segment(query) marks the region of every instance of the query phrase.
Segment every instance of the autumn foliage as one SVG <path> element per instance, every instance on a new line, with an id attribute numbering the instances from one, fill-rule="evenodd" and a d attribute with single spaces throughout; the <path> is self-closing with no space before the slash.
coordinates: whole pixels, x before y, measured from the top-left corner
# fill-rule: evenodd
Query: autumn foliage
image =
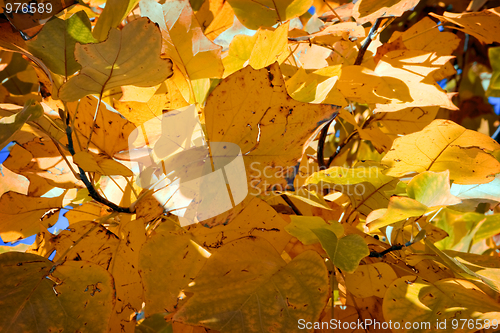
<path id="1" fill-rule="evenodd" d="M 500 324 L 500 170 L 499 119 L 488 102 L 500 97 L 500 8 L 497 1 L 359 0 L 355 3 L 339 0 L 110 0 L 58 1 L 52 15 L 10 13 L 2 0 L 3 20 L 0 24 L 0 148 L 9 155 L 0 168 L 0 238 L 11 245 L 0 249 L 0 332 L 228 332 L 332 332 L 334 322 L 345 332 L 494 332 Z M 182 205 L 182 183 L 197 178 L 201 170 L 220 171 L 219 142 L 234 144 L 245 170 L 237 181 L 226 172 L 222 181 L 231 197 L 230 206 L 215 216 L 192 213 L 193 207 L 214 212 L 221 193 L 201 182 L 200 192 L 210 193 Z M 51 227 L 65 217 L 69 227 L 56 233 Z M 32 246 L 14 243 L 36 234 Z M 358 327 L 368 319 L 387 325 Z"/>

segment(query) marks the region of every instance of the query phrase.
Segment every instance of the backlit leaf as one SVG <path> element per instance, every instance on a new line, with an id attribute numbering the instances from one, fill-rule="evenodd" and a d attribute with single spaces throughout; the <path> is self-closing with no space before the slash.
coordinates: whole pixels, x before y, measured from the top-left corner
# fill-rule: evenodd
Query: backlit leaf
<path id="1" fill-rule="evenodd" d="M 137 4 L 140 0 L 107 0 L 103 12 L 101 13 L 93 31 L 93 35 L 97 40 L 102 41 L 106 39 L 111 29 L 117 28 L 126 17 L 129 13 Z"/>
<path id="2" fill-rule="evenodd" d="M 92 131 L 92 126 L 96 112 L 98 102 L 97 98 L 90 96 L 83 98 L 80 102 L 68 103 L 68 111 L 75 120 L 75 128 L 81 140 L 75 142 L 74 147 L 77 152 L 85 147 L 91 132 L 92 132 L 92 143 L 101 151 L 112 157 L 117 152 L 127 149 L 128 145 L 127 139 L 132 131 L 136 128 L 134 124 L 130 122 L 119 114 L 102 103 L 100 105 L 95 120 L 95 127 Z M 117 138 L 110 141 L 111 137 Z"/>
<path id="3" fill-rule="evenodd" d="M 431 283 L 419 277 L 411 276 L 404 276 L 395 281 L 390 287 L 384 297 L 383 308 L 384 317 L 388 320 L 401 323 L 401 327 L 405 327 L 405 323 L 425 322 L 431 324 L 427 327 L 420 326 L 416 328 L 409 328 L 401 331 L 406 332 L 434 332 L 438 330 L 445 332 L 475 332 L 477 327 L 471 327 L 458 325 L 451 327 L 452 319 L 460 322 L 478 319 L 482 324 L 487 319 L 500 321 L 500 305 L 493 299 L 483 292 L 474 284 L 466 280 L 454 279 L 446 279 Z M 446 321 L 446 325 L 439 329 L 434 325 Z"/>
<path id="4" fill-rule="evenodd" d="M 500 175 L 496 175 L 494 180 L 490 182 L 485 184 L 471 185 L 466 185 L 452 184 L 450 192 L 457 197 L 461 199 L 484 199 L 491 200 L 500 201 Z"/>
<path id="5" fill-rule="evenodd" d="M 266 68 L 257 71 L 247 67 L 233 74 L 221 82 L 208 98 L 205 110 L 205 118 L 208 137 L 210 141 L 232 142 L 238 144 L 243 154 L 250 186 L 256 188 L 253 194 L 259 194 L 257 189 L 268 189 L 277 184 L 284 185 L 284 175 L 290 167 L 295 165 L 302 154 L 302 147 L 293 143 L 305 141 L 319 125 L 335 114 L 337 108 L 332 105 L 316 105 L 298 102 L 288 96 L 278 65 L 274 64 Z"/>
<path id="6" fill-rule="evenodd" d="M 312 231 L 317 237 L 335 266 L 342 270 L 343 272 L 350 273 L 354 272 L 362 259 L 369 255 L 370 252 L 365 242 L 361 236 L 354 234 L 350 234 L 340 238 L 333 232 L 325 228 L 319 229 L 312 229 Z"/>
<path id="7" fill-rule="evenodd" d="M 24 108 L 20 111 L 13 115 L 8 117 L 4 117 L 0 119 L 0 150 L 4 148 L 11 140 L 12 136 L 28 121 L 37 119 L 43 115 L 43 109 L 39 103 L 32 100 L 28 100 L 25 104 Z"/>
<path id="8" fill-rule="evenodd" d="M 492 139 L 485 135 L 464 128 L 450 121 L 444 120 L 436 120 L 421 131 L 396 139 L 391 149 L 382 160 L 382 164 L 389 166 L 386 175 L 398 177 L 413 172 L 449 170 L 451 179 L 456 183 L 465 185 L 486 183 L 492 181 L 495 174 L 500 172 L 500 163 L 492 156 L 486 152 L 500 149 L 499 145 Z"/>
<path id="9" fill-rule="evenodd" d="M 326 223 L 321 217 L 313 216 L 300 216 L 290 215 L 291 223 L 286 226 L 285 230 L 292 235 L 300 240 L 304 245 L 308 245 L 316 243 L 320 241 L 314 232 L 315 229 L 326 229 L 332 231 L 339 239 L 344 235 L 344 230 L 341 224 L 337 222 L 331 221 L 330 223 Z"/>
<path id="10" fill-rule="evenodd" d="M 121 175 L 127 177 L 133 176 L 133 172 L 122 164 L 112 159 L 108 158 L 104 156 L 96 155 L 87 152 L 81 151 L 73 155 L 73 159 L 76 164 L 84 170 L 88 172 L 97 172 L 103 175 Z"/>
<path id="11" fill-rule="evenodd" d="M 400 221 L 406 220 L 407 218 L 420 216 L 426 213 L 428 209 L 428 207 L 415 200 L 410 198 L 394 196 L 390 198 L 389 205 L 383 216 L 379 217 L 380 212 L 374 210 L 367 218 L 367 227 L 370 233 L 375 230 Z"/>
<path id="12" fill-rule="evenodd" d="M 414 177 L 408 184 L 406 190 L 409 197 L 416 200 L 429 207 L 448 205 L 452 205 L 460 203 L 462 201 L 450 193 L 450 188 L 449 171 L 448 170 L 441 172 L 436 172 L 426 171 Z"/>
<path id="13" fill-rule="evenodd" d="M 239 213 L 235 207 L 234 212 L 229 211 L 228 214 L 236 214 L 228 218 L 221 224 L 213 226 L 209 228 L 200 223 L 192 226 L 189 230 L 200 244 L 208 248 L 217 248 L 227 243 L 245 236 L 250 235 L 263 238 L 273 245 L 277 251 L 282 251 L 285 247 L 291 238 L 286 231 L 287 223 L 270 205 L 258 198 L 250 197 L 242 203 L 243 208 Z M 223 221 L 225 216 L 219 216 Z M 207 221 L 207 224 L 211 225 L 211 221 Z"/>
<path id="14" fill-rule="evenodd" d="M 7 192 L 2 195 L 0 199 L 0 219 L 2 222 L 0 225 L 0 235 L 3 241 L 8 242 L 13 241 L 30 236 L 40 231 L 40 225 L 44 225 L 48 227 L 42 218 L 48 210 L 62 208 L 62 197 L 50 198 L 31 197 L 14 192 Z"/>
<path id="15" fill-rule="evenodd" d="M 464 13 L 454 13 L 446 12 L 441 16 L 431 12 L 430 15 L 437 18 L 443 22 L 449 22 L 457 25 L 460 27 L 450 27 L 462 31 L 475 37 L 482 42 L 488 44 L 495 42 L 500 42 L 500 7 L 487 9 L 480 12 Z"/>
<path id="16" fill-rule="evenodd" d="M 353 10 L 353 15 L 357 22 L 361 24 L 368 21 L 374 21 L 380 17 L 387 17 L 400 16 L 406 11 L 410 10 L 418 4 L 421 0 L 361 0 L 355 3 Z"/>
<path id="17" fill-rule="evenodd" d="M 162 53 L 166 53 L 179 68 L 188 79 L 193 80 L 204 78 L 221 78 L 223 69 L 221 58 L 220 60 L 221 47 L 215 44 L 204 35 L 198 22 L 194 16 L 189 1 L 183 0 L 168 1 L 161 5 L 153 0 L 140 1 L 141 15 L 149 17 L 152 21 L 158 24 L 161 29 L 163 42 Z"/>
<path id="18" fill-rule="evenodd" d="M 387 207 L 391 194 L 388 192 L 394 190 L 399 180 L 390 176 L 385 175 L 382 171 L 385 170 L 378 164 L 373 164 L 369 163 L 361 163 L 353 168 L 334 167 L 321 171 L 315 173 L 308 178 L 305 183 L 308 189 L 318 192 L 326 189 L 330 191 L 337 191 L 346 194 L 350 199 L 354 209 L 366 216 L 375 209 Z"/>

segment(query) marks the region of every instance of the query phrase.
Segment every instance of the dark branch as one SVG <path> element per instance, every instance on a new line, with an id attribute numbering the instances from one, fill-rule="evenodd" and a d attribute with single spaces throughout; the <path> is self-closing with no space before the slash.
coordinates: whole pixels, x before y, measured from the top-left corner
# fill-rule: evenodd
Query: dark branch
<path id="1" fill-rule="evenodd" d="M 286 194 L 281 194 L 281 196 L 286 203 L 291 207 L 295 214 L 301 216 L 302 214 L 298 208 L 295 205 L 287 196 Z"/>
<path id="2" fill-rule="evenodd" d="M 330 120 L 325 124 L 320 133 L 318 144 L 317 157 L 318 161 L 319 169 L 322 170 L 326 169 L 330 164 L 326 165 L 324 159 L 324 147 L 329 128 L 331 124 L 338 114 L 338 112 L 334 113 Z"/>
<path id="3" fill-rule="evenodd" d="M 362 62 L 365 53 L 376 33 L 381 24 L 382 18 L 378 18 L 374 24 L 371 28 L 369 33 L 367 37 L 364 41 L 362 46 L 358 53 L 357 57 L 355 61 L 354 65 L 360 65 Z"/>
<path id="4" fill-rule="evenodd" d="M 88 178 L 84 170 L 79 167 L 79 173 L 80 179 L 85 185 L 89 193 L 90 197 L 99 202 L 107 206 L 117 212 L 126 213 L 132 214 L 134 212 L 128 207 L 121 207 L 111 202 L 105 198 L 100 195 L 94 187 Z M 75 154 L 72 137 L 72 129 L 68 124 L 66 128 L 66 133 L 68 141 L 68 149 L 72 156 L 76 155 Z"/>

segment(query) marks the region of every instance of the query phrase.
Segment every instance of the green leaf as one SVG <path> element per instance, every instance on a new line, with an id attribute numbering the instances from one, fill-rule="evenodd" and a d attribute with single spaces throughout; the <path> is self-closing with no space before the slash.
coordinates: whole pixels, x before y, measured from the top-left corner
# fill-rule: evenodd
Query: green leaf
<path id="1" fill-rule="evenodd" d="M 28 50 L 35 56 L 41 59 L 46 66 L 53 72 L 67 77 L 73 74 L 82 68 L 76 61 L 74 55 L 76 42 L 83 44 L 99 42 L 92 36 L 91 29 L 91 24 L 85 11 L 79 11 L 66 20 L 55 17 L 46 23 L 40 32 L 34 39 L 27 41 Z"/>
<path id="2" fill-rule="evenodd" d="M 493 215 L 488 215 L 484 216 L 484 222 L 480 225 L 473 238 L 474 244 L 482 240 L 493 236 L 500 233 L 500 214 L 495 214 Z"/>
<path id="3" fill-rule="evenodd" d="M 406 220 L 407 218 L 420 216 L 424 214 L 428 211 L 428 207 L 411 198 L 394 196 L 390 198 L 389 205 L 383 216 L 379 217 L 381 211 L 373 211 L 367 218 L 367 225 L 369 232 L 373 232 L 375 230 L 400 221 Z"/>
<path id="4" fill-rule="evenodd" d="M 186 290 L 195 293 L 173 318 L 188 324 L 201 325 L 222 332 L 270 332 L 275 331 L 291 333 L 302 333 L 297 324 L 298 320 L 313 321 L 318 318 L 328 297 L 328 274 L 323 260 L 315 251 L 304 251 L 287 264 L 269 242 L 257 237 L 253 238 L 246 237 L 224 245 L 211 256 L 194 281 L 192 286 Z"/>
<path id="5" fill-rule="evenodd" d="M 492 76 L 490 80 L 490 84 L 485 94 L 490 97 L 500 97 L 500 47 L 490 47 L 488 50 L 488 54 L 491 66 L 493 71 Z"/>
<path id="6" fill-rule="evenodd" d="M 240 22 L 246 27 L 253 30 L 256 30 L 260 27 L 271 27 L 281 21 L 285 21 L 304 14 L 313 4 L 313 0 L 262 0 L 258 2 L 245 0 L 229 0 L 229 3 L 233 9 L 235 14 Z"/>
<path id="7" fill-rule="evenodd" d="M 160 55 L 161 47 L 161 34 L 158 27 L 146 18 L 140 18 L 126 25 L 121 31 L 115 29 L 111 30 L 108 39 L 101 43 L 96 44 L 76 45 L 75 54 L 77 62 L 83 67 L 79 74 L 69 79 L 61 88 L 59 97 L 65 101 L 75 101 L 87 95 L 103 93 L 105 91 L 122 86 L 129 85 L 144 87 L 157 85 L 172 75 L 172 62 L 167 59 L 161 59 Z"/>
<path id="8" fill-rule="evenodd" d="M 105 40 L 109 33 L 111 29 L 117 28 L 130 12 L 137 4 L 140 0 L 107 0 L 104 9 L 99 18 L 94 29 L 93 34 L 95 38 L 101 41 Z"/>
<path id="9" fill-rule="evenodd" d="M 317 237 L 335 266 L 336 266 L 344 272 L 349 273 L 353 273 L 356 269 L 362 259 L 370 254 L 370 252 L 367 245 L 361 236 L 354 234 L 348 235 L 339 239 L 335 233 L 327 229 L 313 229 L 312 231 Z"/>
<path id="10" fill-rule="evenodd" d="M 484 324 L 486 319 L 500 321 L 500 306 L 497 302 L 482 291 L 474 284 L 469 281 L 451 278 L 437 281 L 433 283 L 416 276 L 404 276 L 393 282 L 385 295 L 383 303 L 383 313 L 386 321 L 399 322 L 402 329 L 406 324 L 410 329 L 403 330 L 406 332 L 475 332 L 478 328 L 459 324 L 454 326 L 451 322 L 460 323 L 472 321 L 475 325 L 476 321 Z M 439 330 L 435 325 L 438 321 L 442 325 Z M 422 323 L 429 323 L 429 327 L 423 327 Z M 420 324 L 417 328 L 412 325 L 416 323 Z"/>
<path id="11" fill-rule="evenodd" d="M 365 216 L 369 215 L 374 210 L 380 208 L 385 208 L 389 204 L 390 192 L 394 190 L 399 181 L 398 179 L 386 175 L 382 173 L 383 169 L 380 164 L 372 161 L 358 163 L 354 168 L 334 167 L 312 174 L 306 181 L 307 189 L 319 193 L 326 189 L 330 191 L 337 191 L 346 194 L 352 202 L 353 208 Z"/>
<path id="12" fill-rule="evenodd" d="M 441 172 L 433 172 L 429 171 L 423 172 L 416 176 L 409 182 L 406 190 L 409 197 L 418 201 L 428 207 L 444 206 L 457 204 L 461 202 L 461 200 L 457 198 L 450 193 L 450 188 L 449 171 L 448 170 Z"/>
<path id="13" fill-rule="evenodd" d="M 314 232 L 315 229 L 324 229 L 332 231 L 338 238 L 342 237 L 344 233 L 344 229 L 342 225 L 337 222 L 331 221 L 331 223 L 326 223 L 321 217 L 311 216 L 304 216 L 290 215 L 291 223 L 285 226 L 285 230 L 304 244 L 308 245 L 316 243 L 320 241 Z"/>
<path id="14" fill-rule="evenodd" d="M 0 119 L 0 151 L 10 142 L 13 135 L 22 128 L 23 125 L 28 121 L 32 121 L 39 118 L 43 115 L 43 109 L 41 105 L 37 102 L 33 100 L 27 100 L 25 104 L 23 109 L 17 113 L 13 115 L 6 117 Z"/>
<path id="15" fill-rule="evenodd" d="M 9 252 L 0 255 L 0 276 L 2 277 L 0 305 L 0 332 L 68 332 L 102 332 L 106 331 L 114 300 L 113 278 L 103 267 L 84 261 L 68 261 L 60 265 L 56 266 L 49 260 L 37 255 L 15 252 Z"/>

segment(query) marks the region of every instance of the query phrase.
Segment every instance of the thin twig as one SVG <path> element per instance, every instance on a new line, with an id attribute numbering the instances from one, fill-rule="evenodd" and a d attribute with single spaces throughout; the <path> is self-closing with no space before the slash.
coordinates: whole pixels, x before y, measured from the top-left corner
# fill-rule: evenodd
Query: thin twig
<path id="1" fill-rule="evenodd" d="M 371 28 L 367 37 L 364 41 L 362 46 L 358 53 L 357 57 L 355 61 L 354 65 L 360 65 L 362 62 L 365 53 L 371 42 L 376 35 L 377 32 L 382 20 L 382 18 L 378 18 L 375 23 Z"/>
<path id="2" fill-rule="evenodd" d="M 295 205 L 287 196 L 286 194 L 281 194 L 281 196 L 285 202 L 289 205 L 296 215 L 302 216 L 303 215 L 300 211 Z"/>
<path id="3" fill-rule="evenodd" d="M 321 170 L 323 170 L 327 168 L 327 167 L 324 160 L 324 147 L 329 128 L 334 119 L 337 114 L 336 113 L 325 125 L 322 129 L 320 135 L 318 142 L 317 158 L 320 171 Z"/>
<path id="4" fill-rule="evenodd" d="M 279 22 L 281 25 L 282 20 L 280 15 L 275 1 L 273 0 L 271 1 L 273 2 L 276 12 L 276 13 L 280 22 Z"/>
<path id="5" fill-rule="evenodd" d="M 333 13 L 339 20 L 341 22 L 343 22 L 342 18 L 341 18 L 335 10 L 328 4 L 327 0 L 323 0 L 324 2 Z"/>

